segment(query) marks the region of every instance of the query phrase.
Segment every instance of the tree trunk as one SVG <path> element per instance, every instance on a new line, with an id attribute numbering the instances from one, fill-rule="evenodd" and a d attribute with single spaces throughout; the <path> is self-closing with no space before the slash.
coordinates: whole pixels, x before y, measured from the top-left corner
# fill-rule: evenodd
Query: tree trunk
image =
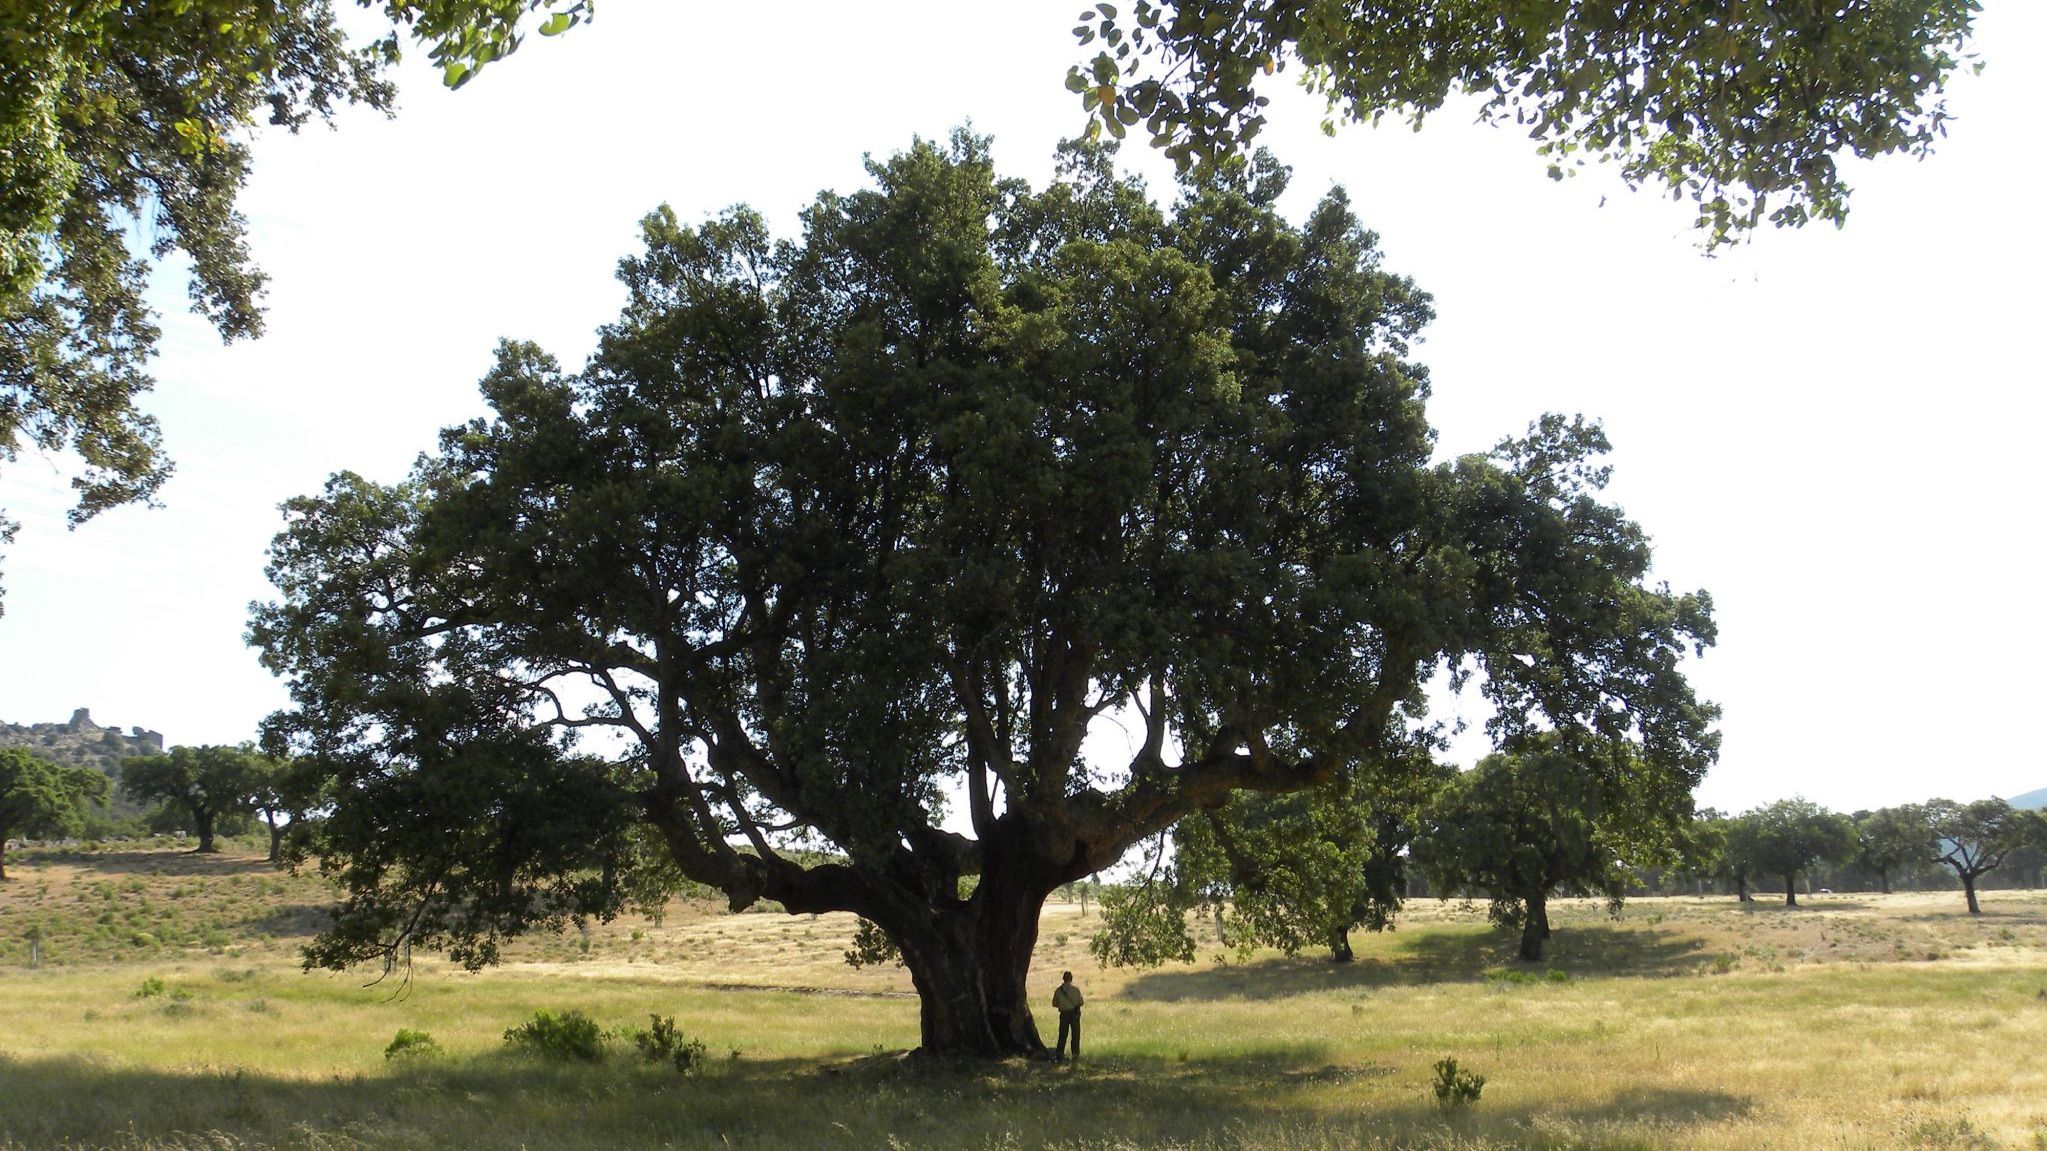
<path id="1" fill-rule="evenodd" d="M 1881 894 L 1888 895 L 1892 893 L 1887 869 L 1879 869 L 1878 872 Z"/>
<path id="2" fill-rule="evenodd" d="M 7 878 L 5 868 L 5 856 L 7 837 L 5 831 L 0 831 L 0 881 L 5 881 Z"/>
<path id="3" fill-rule="evenodd" d="M 200 842 L 195 850 L 198 853 L 214 853 L 218 851 L 214 841 L 214 816 L 212 812 L 194 809 L 194 820 Z"/>
<path id="4" fill-rule="evenodd" d="M 904 923 L 881 923 L 897 944 L 920 997 L 920 1054 L 940 1056 L 1044 1056 L 1047 1051 L 1031 1014 L 1026 983 L 1043 904 L 1057 885 L 1025 883 L 1000 873 L 984 874 L 971 899 L 934 911 L 928 908 L 912 910 Z"/>
<path id="5" fill-rule="evenodd" d="M 1795 873 L 1786 873 L 1785 878 L 1785 904 L 1787 908 L 1797 908 L 1795 881 Z"/>
<path id="6" fill-rule="evenodd" d="M 1964 874 L 1962 877 L 1969 913 L 1973 915 L 1981 915 L 1976 889 L 1976 879 L 1974 875 Z"/>
<path id="7" fill-rule="evenodd" d="M 267 818 L 269 833 L 269 850 L 267 858 L 268 862 L 275 864 L 280 861 L 282 839 L 286 828 L 274 821 Z"/>
<path id="8" fill-rule="evenodd" d="M 1330 928 L 1329 941 L 1332 962 L 1347 963 L 1354 961 L 1354 953 L 1348 938 L 1348 929 L 1339 923 Z"/>
<path id="9" fill-rule="evenodd" d="M 1546 913 L 1546 903 L 1544 897 L 1538 896 L 1526 900 L 1523 928 L 1520 942 L 1519 959 L 1529 962 L 1538 962 L 1542 959 L 1543 943 L 1549 934 Z"/>

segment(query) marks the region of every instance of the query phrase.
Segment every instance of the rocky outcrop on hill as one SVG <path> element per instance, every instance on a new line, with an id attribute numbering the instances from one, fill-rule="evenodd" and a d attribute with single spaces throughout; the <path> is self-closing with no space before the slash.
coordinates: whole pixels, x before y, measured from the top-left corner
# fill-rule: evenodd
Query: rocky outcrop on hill
<path id="1" fill-rule="evenodd" d="M 117 727 L 104 727 L 94 722 L 88 708 L 78 708 L 66 723 L 0 724 L 0 746 L 20 746 L 54 762 L 97 768 L 117 780 L 122 760 L 131 756 L 163 754 L 165 748 L 163 734 L 134 725 L 125 734 Z"/>

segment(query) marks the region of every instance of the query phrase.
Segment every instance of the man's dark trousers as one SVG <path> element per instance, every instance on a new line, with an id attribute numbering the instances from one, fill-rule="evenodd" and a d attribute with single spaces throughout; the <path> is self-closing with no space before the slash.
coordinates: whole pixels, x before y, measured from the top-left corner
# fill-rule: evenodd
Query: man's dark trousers
<path id="1" fill-rule="evenodd" d="M 1069 1037 L 1071 1037 L 1073 1057 L 1077 1060 L 1080 1054 L 1081 1024 L 1081 1010 L 1059 1011 L 1059 1025 L 1057 1049 L 1060 1058 L 1064 1059 Z"/>

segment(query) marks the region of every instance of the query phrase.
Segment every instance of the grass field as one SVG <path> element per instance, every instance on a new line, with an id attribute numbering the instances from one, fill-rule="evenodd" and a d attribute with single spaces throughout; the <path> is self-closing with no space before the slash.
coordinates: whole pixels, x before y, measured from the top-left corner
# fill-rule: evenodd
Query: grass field
<path id="1" fill-rule="evenodd" d="M 916 1041 L 916 1002 L 900 970 L 851 970 L 839 959 L 853 924 L 837 916 L 731 915 L 680 903 L 658 924 L 634 919 L 513 947 L 507 964 L 477 976 L 422 958 L 409 984 L 297 970 L 296 947 L 318 923 L 319 882 L 277 874 L 249 853 L 210 858 L 142 849 L 13 857 L 0 892 L 0 1148 L 990 1148 L 1274 1148 L 1291 1151 L 1349 1148 L 2047 1148 L 2047 894 L 1988 892 L 1982 918 L 1964 915 L 1959 895 L 1817 896 L 1797 912 L 1718 899 L 1639 899 L 1616 921 L 1593 903 L 1563 902 L 1548 965 L 1525 970 L 1478 910 L 1426 901 L 1387 936 L 1356 935 L 1359 962 L 1221 954 L 1153 972 L 1099 971 L 1085 953 L 1094 921 L 1069 904 L 1048 908 L 1033 979 L 1043 1000 L 1066 966 L 1089 992 L 1087 1060 L 1077 1064 L 936 1065 L 901 1057 Z M 645 1026 L 649 1013 L 671 1016 L 709 1048 L 704 1070 L 685 1077 L 617 1042 L 603 1064 L 555 1064 L 508 1052 L 502 1033 L 540 1009 L 579 1009 L 609 1027 Z M 1481 1099 L 1454 1114 L 1439 1114 L 1429 1083 L 1445 1055 L 1487 1078 Z M 400 1027 L 430 1032 L 440 1054 L 386 1061 L 384 1050 Z M 29 927 L 38 927 L 40 968 L 29 969 Z"/>

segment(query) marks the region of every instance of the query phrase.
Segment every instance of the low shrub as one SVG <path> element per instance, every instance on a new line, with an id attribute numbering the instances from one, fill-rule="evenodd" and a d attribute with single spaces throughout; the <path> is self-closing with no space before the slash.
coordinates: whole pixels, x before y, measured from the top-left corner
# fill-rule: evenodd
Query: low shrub
<path id="1" fill-rule="evenodd" d="M 631 1031 L 630 1037 L 646 1061 L 671 1063 L 679 1073 L 689 1074 L 702 1068 L 707 1047 L 701 1040 L 688 1037 L 676 1025 L 672 1017 L 649 1014 L 650 1025 L 648 1029 Z"/>
<path id="2" fill-rule="evenodd" d="M 547 1058 L 599 1061 L 604 1053 L 605 1034 L 596 1022 L 577 1009 L 556 1013 L 541 1009 L 525 1023 L 506 1031 L 503 1036 L 509 1045 Z"/>
<path id="3" fill-rule="evenodd" d="M 384 1050 L 384 1057 L 388 1060 L 404 1058 L 428 1058 L 441 1055 L 442 1049 L 435 1039 L 425 1031 L 401 1028 Z"/>
<path id="4" fill-rule="evenodd" d="M 1460 1070 L 1455 1057 L 1447 1057 L 1434 1064 L 1436 1076 L 1432 1087 L 1439 1109 L 1447 1116 L 1479 1100 L 1486 1080 L 1483 1076 Z"/>

